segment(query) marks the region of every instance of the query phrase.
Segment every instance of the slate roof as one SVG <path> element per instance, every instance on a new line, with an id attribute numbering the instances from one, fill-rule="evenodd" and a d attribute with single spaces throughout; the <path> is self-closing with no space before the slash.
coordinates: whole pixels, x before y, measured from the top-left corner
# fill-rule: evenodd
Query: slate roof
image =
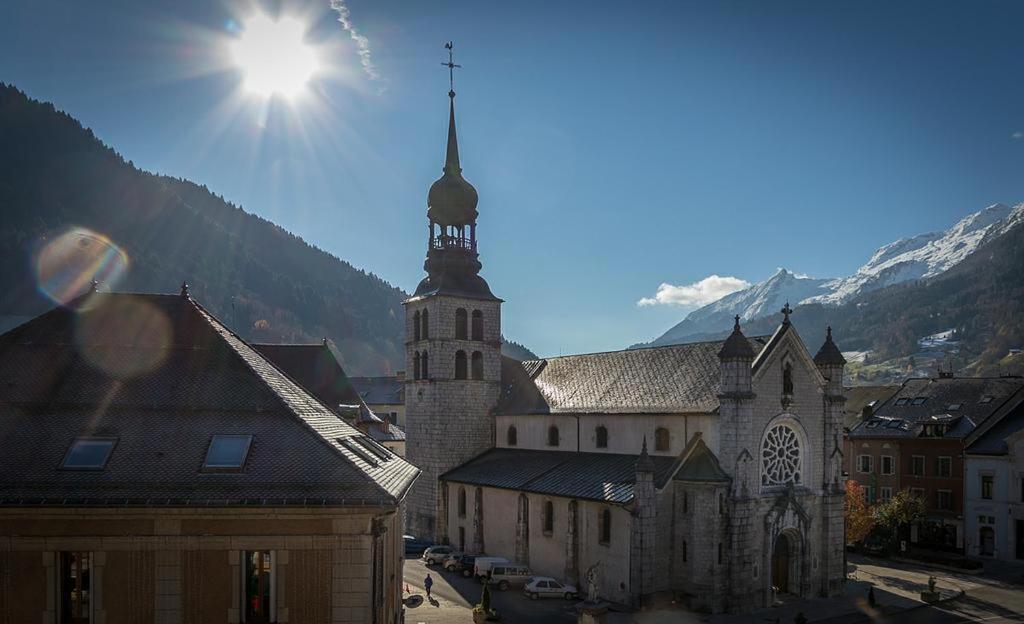
<path id="1" fill-rule="evenodd" d="M 79 298 L 72 308 L 55 308 L 0 337 L 0 505 L 266 505 L 395 506 L 404 496 L 419 470 L 389 452 L 384 460 L 365 450 L 364 435 L 332 412 L 190 298 L 178 295 L 96 293 Z M 237 472 L 206 472 L 201 469 L 212 435 L 245 434 L 254 436 L 245 465 Z M 59 465 L 72 442 L 78 436 L 110 436 L 118 439 L 105 469 L 93 471 L 62 470 Z"/>
<path id="2" fill-rule="evenodd" d="M 948 423 L 949 427 L 943 438 L 964 439 L 978 426 L 999 410 L 1006 401 L 1016 394 L 1024 391 L 1024 378 L 1014 377 L 984 378 L 963 378 L 941 377 L 937 378 L 916 378 L 907 380 L 885 403 L 875 410 L 874 417 L 853 427 L 848 435 L 855 438 L 917 437 L 923 432 L 925 425 Z"/>
<path id="3" fill-rule="evenodd" d="M 855 386 L 845 388 L 844 393 L 846 400 L 843 407 L 844 413 L 844 426 L 851 429 L 858 424 L 862 419 L 863 410 L 874 401 L 873 410 L 880 408 L 885 401 L 899 390 L 900 386 L 888 386 L 868 385 L 866 386 Z"/>
<path id="4" fill-rule="evenodd" d="M 721 467 L 717 458 L 711 450 L 707 447 L 702 438 L 696 438 L 693 450 L 684 451 L 683 456 L 686 458 L 673 480 L 697 482 L 727 482 L 732 480 Z"/>
<path id="5" fill-rule="evenodd" d="M 999 419 L 986 431 L 978 433 L 982 434 L 967 446 L 965 453 L 983 455 L 1006 455 L 1009 451 L 1005 438 L 1024 429 L 1024 396 L 1018 394 L 1015 399 L 1005 405 L 1004 414 L 997 414 L 992 417 Z"/>
<path id="6" fill-rule="evenodd" d="M 548 495 L 623 504 L 632 501 L 636 464 L 640 455 L 495 448 L 440 476 L 446 481 Z M 670 477 L 678 458 L 665 456 L 651 456 L 655 469 L 654 481 L 657 488 L 664 487 Z"/>
<path id="7" fill-rule="evenodd" d="M 350 381 L 358 393 L 365 402 L 372 405 L 387 404 L 405 404 L 405 383 L 396 376 L 379 376 L 377 377 L 349 377 Z"/>
<path id="8" fill-rule="evenodd" d="M 712 341 L 589 354 L 566 356 L 520 362 L 508 357 L 502 357 L 502 392 L 497 411 L 506 414 L 593 413 L 712 413 L 718 408 L 719 375 L 720 367 L 718 355 L 725 341 Z M 755 354 L 761 352 L 767 341 L 766 337 L 747 338 Z"/>
<path id="9" fill-rule="evenodd" d="M 321 343 L 309 344 L 252 344 L 255 349 L 293 379 L 298 382 L 324 404 L 336 411 L 338 405 L 353 405 L 361 403 L 360 396 L 340 364 L 341 358 L 332 344 L 325 340 Z"/>

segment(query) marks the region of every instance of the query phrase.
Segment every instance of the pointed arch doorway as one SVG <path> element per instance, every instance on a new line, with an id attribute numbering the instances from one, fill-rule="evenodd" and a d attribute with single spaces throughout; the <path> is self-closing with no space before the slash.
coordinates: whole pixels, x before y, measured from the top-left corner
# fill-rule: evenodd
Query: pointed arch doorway
<path id="1" fill-rule="evenodd" d="M 789 537 L 784 533 L 780 533 L 776 539 L 772 554 L 772 584 L 776 594 L 790 593 L 790 585 L 789 572 L 790 568 L 791 546 Z"/>

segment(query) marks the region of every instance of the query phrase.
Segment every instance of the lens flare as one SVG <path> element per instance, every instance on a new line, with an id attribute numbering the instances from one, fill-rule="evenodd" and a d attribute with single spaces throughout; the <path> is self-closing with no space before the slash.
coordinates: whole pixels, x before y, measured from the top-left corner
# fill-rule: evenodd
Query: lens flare
<path id="1" fill-rule="evenodd" d="M 127 254 L 108 238 L 103 235 L 84 228 L 74 228 L 46 242 L 37 251 L 34 262 L 38 289 L 57 304 L 66 305 L 89 289 L 91 282 L 96 281 L 104 285 L 106 289 L 112 288 L 124 275 L 130 263 Z"/>
<path id="2" fill-rule="evenodd" d="M 139 299 L 127 296 L 99 293 L 90 297 L 96 302 L 79 315 L 75 333 L 75 341 L 78 351 L 89 364 L 116 379 L 125 380 L 150 372 L 165 361 L 173 336 L 171 324 L 167 317 L 160 309 Z"/>

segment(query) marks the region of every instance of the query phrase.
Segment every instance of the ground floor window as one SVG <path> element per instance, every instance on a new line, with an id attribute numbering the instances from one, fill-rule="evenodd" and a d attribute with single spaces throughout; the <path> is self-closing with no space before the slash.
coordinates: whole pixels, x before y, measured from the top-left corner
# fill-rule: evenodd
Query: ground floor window
<path id="1" fill-rule="evenodd" d="M 245 623 L 250 624 L 269 624 L 273 617 L 273 564 L 271 551 L 245 551 L 244 584 L 245 588 L 244 603 Z"/>
<path id="2" fill-rule="evenodd" d="M 60 621 L 64 624 L 88 624 L 91 620 L 91 552 L 61 552 L 60 557 L 60 581 L 59 585 L 60 599 Z"/>

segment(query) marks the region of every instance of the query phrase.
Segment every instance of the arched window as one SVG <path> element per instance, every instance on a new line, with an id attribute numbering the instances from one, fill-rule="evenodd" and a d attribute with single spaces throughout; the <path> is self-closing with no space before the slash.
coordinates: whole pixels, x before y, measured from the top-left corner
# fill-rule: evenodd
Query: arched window
<path id="1" fill-rule="evenodd" d="M 421 338 L 425 340 L 429 338 L 429 314 L 428 310 L 423 310 L 421 319 L 422 321 Z"/>
<path id="2" fill-rule="evenodd" d="M 416 351 L 414 355 L 413 366 L 413 377 L 415 381 L 421 378 L 421 356 L 419 351 Z"/>
<path id="3" fill-rule="evenodd" d="M 602 510 L 600 520 L 599 542 L 606 545 L 610 544 L 611 534 L 611 510 L 606 508 Z"/>
<path id="4" fill-rule="evenodd" d="M 420 365 L 421 379 L 426 380 L 430 378 L 429 373 L 429 361 L 428 352 L 424 351 L 421 355 L 421 367 Z"/>
<path id="5" fill-rule="evenodd" d="M 553 507 L 553 503 L 550 501 L 545 501 L 543 509 L 543 532 L 547 534 L 553 533 L 554 514 Z"/>
<path id="6" fill-rule="evenodd" d="M 466 492 L 464 487 L 460 487 L 458 494 L 458 513 L 459 517 L 466 517 Z"/>
<path id="7" fill-rule="evenodd" d="M 682 542 L 682 547 L 681 551 L 682 557 L 682 561 L 685 562 L 687 561 L 687 543 L 684 539 Z"/>
<path id="8" fill-rule="evenodd" d="M 785 485 L 789 483 L 800 484 L 802 476 L 802 463 L 803 455 L 800 443 L 800 438 L 796 430 L 783 422 L 774 426 L 766 433 L 761 445 L 762 481 L 762 486 L 770 486 Z"/>
<path id="9" fill-rule="evenodd" d="M 608 435 L 607 428 L 603 425 L 597 427 L 595 431 L 596 443 L 596 448 L 607 448 L 608 444 Z"/>
<path id="10" fill-rule="evenodd" d="M 455 312 L 455 338 L 464 340 L 468 338 L 468 326 L 467 311 L 462 308 L 458 308 Z"/>
<path id="11" fill-rule="evenodd" d="M 788 362 L 786 362 L 783 369 L 783 395 L 792 395 L 793 393 L 792 364 Z"/>
<path id="12" fill-rule="evenodd" d="M 559 430 L 557 426 L 551 425 L 548 430 L 548 438 L 547 440 L 548 446 L 559 446 Z"/>
<path id="13" fill-rule="evenodd" d="M 655 450 L 667 452 L 670 448 L 670 435 L 668 429 L 664 428 L 657 428 L 655 432 Z"/>
<path id="14" fill-rule="evenodd" d="M 472 339 L 475 341 L 484 341 L 483 332 L 483 313 L 479 310 L 474 310 L 472 314 Z"/>
<path id="15" fill-rule="evenodd" d="M 455 352 L 455 379 L 467 379 L 467 362 L 466 353 L 461 350 Z"/>
<path id="16" fill-rule="evenodd" d="M 413 326 L 414 340 L 417 341 L 421 340 L 421 313 L 417 310 L 413 315 Z"/>
<path id="17" fill-rule="evenodd" d="M 471 358 L 471 375 L 473 380 L 483 380 L 484 378 L 483 354 L 479 351 L 473 351 Z"/>
<path id="18" fill-rule="evenodd" d="M 682 493 L 682 513 L 688 513 L 688 492 L 684 490 Z"/>
<path id="19" fill-rule="evenodd" d="M 515 426 L 509 426 L 507 432 L 507 446 L 517 446 L 517 430 Z"/>

